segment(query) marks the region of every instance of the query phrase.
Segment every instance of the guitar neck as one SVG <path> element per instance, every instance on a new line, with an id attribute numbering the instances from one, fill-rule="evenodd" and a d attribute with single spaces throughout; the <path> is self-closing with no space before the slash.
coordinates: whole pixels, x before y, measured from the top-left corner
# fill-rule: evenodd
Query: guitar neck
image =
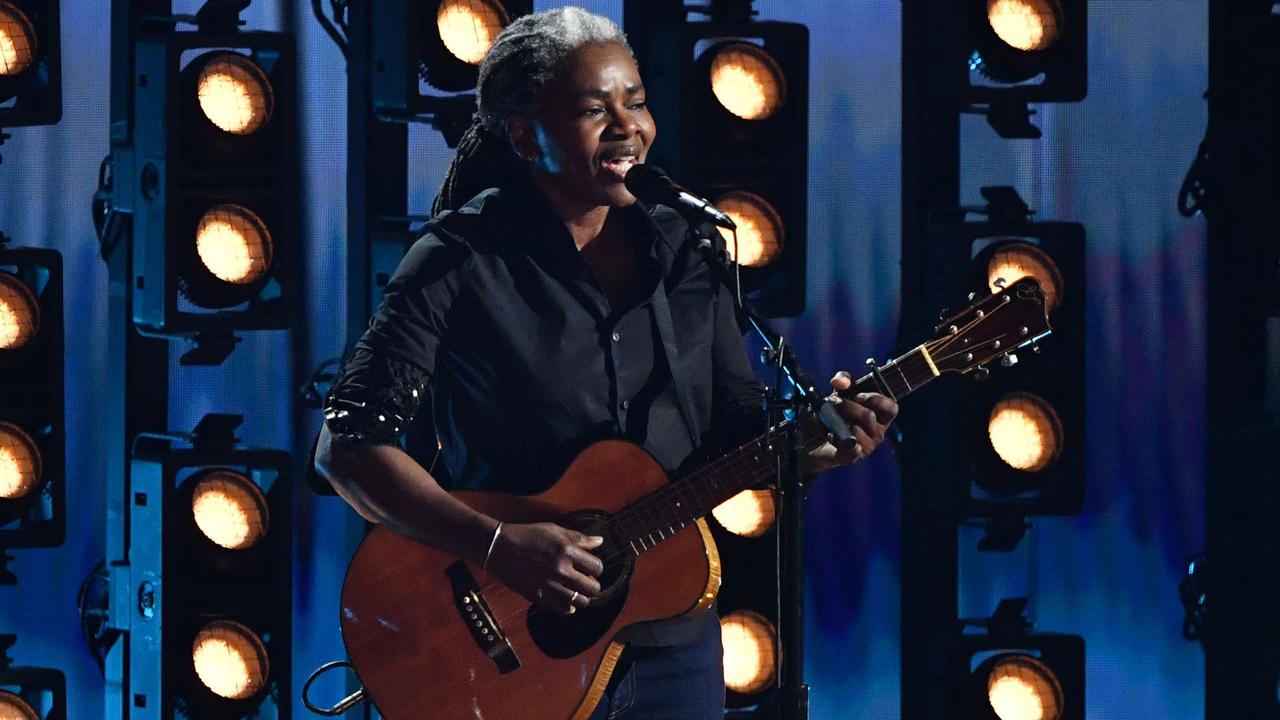
<path id="1" fill-rule="evenodd" d="M 775 477 L 780 468 L 786 471 L 790 458 L 786 448 L 779 442 L 792 422 L 796 423 L 807 453 L 827 442 L 827 431 L 816 415 L 810 413 L 795 421 L 784 422 L 727 454 L 680 477 L 664 488 L 643 498 L 614 516 L 610 523 L 617 537 L 637 555 L 654 546 L 687 525 L 708 514 L 712 509 L 742 491 Z M 848 393 L 881 392 L 900 399 L 937 377 L 940 373 L 925 345 L 921 345 L 879 367 L 879 374 L 869 373 L 856 380 Z"/>

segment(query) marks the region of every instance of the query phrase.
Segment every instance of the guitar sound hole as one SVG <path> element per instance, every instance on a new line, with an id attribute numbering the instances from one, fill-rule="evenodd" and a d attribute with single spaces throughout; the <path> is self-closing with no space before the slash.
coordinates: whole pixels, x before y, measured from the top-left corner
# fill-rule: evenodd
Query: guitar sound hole
<path id="1" fill-rule="evenodd" d="M 635 559 L 625 544 L 621 546 L 608 530 L 606 513 L 593 510 L 582 510 L 558 519 L 559 524 L 592 535 L 602 535 L 606 542 L 594 552 L 604 561 L 605 567 L 600 579 L 602 590 L 587 608 L 582 608 L 570 615 L 560 615 L 552 611 L 531 608 L 526 618 L 531 638 L 540 650 L 548 656 L 561 659 L 574 657 L 597 643 L 603 634 L 609 631 L 620 612 L 625 601 Z"/>

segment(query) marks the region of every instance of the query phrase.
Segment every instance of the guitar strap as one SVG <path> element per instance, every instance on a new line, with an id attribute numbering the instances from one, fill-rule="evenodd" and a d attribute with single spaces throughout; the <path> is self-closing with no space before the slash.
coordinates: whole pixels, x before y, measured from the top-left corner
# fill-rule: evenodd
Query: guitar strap
<path id="1" fill-rule="evenodd" d="M 667 297 L 665 283 L 660 282 L 654 293 L 652 306 L 660 340 L 664 348 L 674 390 L 676 394 L 679 409 L 688 430 L 692 449 L 697 450 L 700 446 L 700 435 L 693 411 L 687 381 L 679 370 L 680 366 L 679 361 L 680 357 L 675 335 L 673 322 Z"/>

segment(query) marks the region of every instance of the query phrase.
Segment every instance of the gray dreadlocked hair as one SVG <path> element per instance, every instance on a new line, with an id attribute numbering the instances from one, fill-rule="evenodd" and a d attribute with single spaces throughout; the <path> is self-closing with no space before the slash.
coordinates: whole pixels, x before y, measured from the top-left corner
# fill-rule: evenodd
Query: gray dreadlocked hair
<path id="1" fill-rule="evenodd" d="M 433 213 L 458 208 L 484 189 L 504 184 L 510 178 L 527 176 L 527 171 L 517 160 L 508 140 L 505 125 L 510 117 L 531 117 L 546 87 L 571 53 L 586 45 L 600 43 L 616 43 L 633 52 L 623 32 L 610 20 L 577 7 L 563 7 L 519 17 L 501 32 L 487 53 L 479 69 L 476 119 L 461 140 L 432 209 Z"/>

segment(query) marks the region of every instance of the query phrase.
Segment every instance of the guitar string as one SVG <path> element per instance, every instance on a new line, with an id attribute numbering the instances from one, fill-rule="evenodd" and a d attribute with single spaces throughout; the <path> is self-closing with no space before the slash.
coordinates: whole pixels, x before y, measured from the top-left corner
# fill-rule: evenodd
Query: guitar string
<path id="1" fill-rule="evenodd" d="M 734 477 L 729 486 L 738 491 L 760 481 L 750 472 L 741 473 L 742 469 L 757 472 L 765 468 L 758 455 L 746 455 L 770 449 L 764 441 L 775 435 L 785 423 L 767 430 L 764 436 L 736 449 L 717 462 L 703 467 L 647 496 L 610 518 L 606 525 L 611 529 L 621 529 L 625 525 L 638 521 L 640 532 L 614 532 L 637 556 L 687 528 L 686 520 L 666 501 L 686 490 L 697 492 L 699 487 L 695 480 L 705 475 Z M 481 593 L 495 599 L 516 591 L 498 582 L 492 582 L 479 589 Z M 620 560 L 625 560 L 627 552 L 621 550 L 601 557 L 604 573 L 618 568 Z M 914 350 L 893 361 L 907 387 L 894 393 L 903 397 L 912 387 L 902 366 Z M 980 318 L 975 318 L 964 324 L 961 331 L 965 333 L 1009 305 L 1001 304 Z M 937 355 L 934 362 L 945 362 L 964 353 L 971 352 L 972 348 L 963 348 L 947 355 L 944 351 Z M 688 520 L 694 522 L 712 510 L 699 502 L 699 509 Z M 669 509 L 681 527 L 677 529 L 660 512 Z M 854 382 L 853 389 L 874 380 L 873 375 L 868 374 Z M 806 450 L 811 451 L 827 440 L 819 434 L 819 442 L 811 448 L 807 445 L 816 438 L 806 437 Z M 504 624 L 527 611 L 518 611 L 495 622 Z M 533 609 L 527 612 L 531 617 L 548 608 L 530 603 Z M 953 345 L 957 336 L 940 343 L 940 347 Z M 658 525 L 646 525 L 643 521 L 646 517 Z M 634 547 L 640 541 L 642 548 L 638 553 Z M 650 540 L 648 547 L 643 543 L 644 536 Z M 748 482 L 741 482 L 744 475 L 750 478 Z M 661 531 L 664 524 L 669 536 Z M 656 532 L 659 536 L 657 541 L 652 537 Z M 767 457 L 778 457 L 768 452 Z"/>
<path id="2" fill-rule="evenodd" d="M 729 486 L 735 490 L 744 489 L 759 481 L 754 474 L 765 469 L 757 452 L 769 450 L 767 440 L 781 429 L 785 422 L 768 430 L 763 437 L 754 440 L 730 452 L 719 461 L 695 470 L 683 478 L 650 494 L 611 517 L 607 523 L 608 528 L 614 530 L 618 547 L 629 546 L 635 556 L 650 549 L 686 527 L 686 522 L 670 503 L 671 498 L 687 490 L 696 493 L 703 490 L 696 481 L 707 475 L 734 477 Z M 894 392 L 896 396 L 903 396 L 923 383 L 919 381 L 913 386 L 907 378 L 903 366 L 914 350 L 893 361 L 906 387 Z M 479 590 L 494 600 L 515 591 L 499 582 L 491 582 Z M 627 553 L 621 550 L 601 556 L 604 572 L 617 569 L 620 560 L 625 560 Z M 811 451 L 827 440 L 821 434 L 806 438 L 806 449 Z M 705 503 L 698 503 L 699 511 L 690 514 L 689 521 L 694 521 L 710 512 Z M 854 382 L 853 390 L 873 382 L 875 377 L 870 373 Z M 938 355 L 937 360 L 944 362 L 970 350 L 965 348 L 958 352 Z M 678 529 L 663 515 L 662 510 L 672 510 L 675 521 L 682 526 Z M 985 318 L 975 318 L 962 326 L 966 333 Z M 507 623 L 525 610 L 498 620 L 499 624 Z M 548 608 L 537 604 L 529 615 L 533 615 Z M 944 345 L 954 345 L 955 338 L 948 338 Z M 640 542 L 642 548 L 638 553 L 633 545 Z M 1000 305 L 990 312 L 987 317 L 1005 306 Z M 661 532 L 664 525 L 670 535 Z M 643 540 L 647 537 L 649 541 L 647 548 Z M 750 479 L 743 483 L 743 475 Z M 770 452 L 766 457 L 777 457 Z M 808 447 L 815 438 L 817 443 Z M 889 383 L 890 379 L 885 377 L 884 382 Z M 653 534 L 660 537 L 654 541 Z"/>

